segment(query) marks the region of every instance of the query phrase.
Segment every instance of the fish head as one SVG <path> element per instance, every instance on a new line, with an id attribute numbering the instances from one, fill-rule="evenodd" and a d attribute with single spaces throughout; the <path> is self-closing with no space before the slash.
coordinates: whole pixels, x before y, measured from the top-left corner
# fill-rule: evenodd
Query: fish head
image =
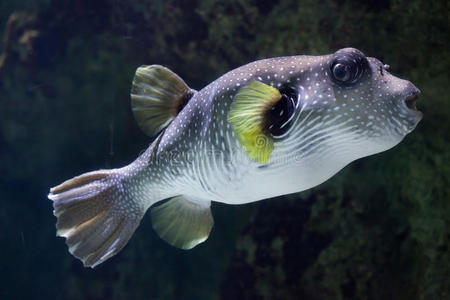
<path id="1" fill-rule="evenodd" d="M 388 72 L 389 67 L 375 58 L 367 57 L 359 50 L 352 48 L 344 48 L 332 54 L 320 56 L 300 56 L 266 59 L 245 66 L 225 76 L 221 81 L 234 79 L 238 75 L 254 74 L 250 83 L 240 88 L 233 99 L 227 119 L 239 144 L 239 153 L 245 154 L 244 161 L 253 164 L 254 175 L 250 184 L 252 192 L 259 191 L 254 197 L 267 198 L 282 194 L 298 192 L 315 186 L 325 181 L 354 160 L 390 149 L 396 145 L 417 126 L 423 115 L 417 110 L 415 104 L 420 92 L 411 82 L 399 78 Z M 273 188 L 272 182 L 276 182 L 277 188 Z"/>
<path id="2" fill-rule="evenodd" d="M 347 153 L 345 160 L 349 161 L 386 150 L 396 145 L 409 133 L 414 129 L 422 117 L 422 113 L 416 109 L 416 102 L 420 91 L 411 82 L 399 78 L 388 72 L 389 66 L 384 64 L 375 58 L 367 57 L 359 50 L 352 48 L 344 48 L 330 55 L 306 57 L 301 63 L 302 67 L 289 79 L 296 84 L 290 84 L 290 89 L 284 89 L 297 97 L 296 107 L 290 128 L 283 134 L 279 136 L 281 142 L 288 146 L 280 146 L 286 151 L 302 157 L 315 152 L 322 152 L 331 151 Z"/>

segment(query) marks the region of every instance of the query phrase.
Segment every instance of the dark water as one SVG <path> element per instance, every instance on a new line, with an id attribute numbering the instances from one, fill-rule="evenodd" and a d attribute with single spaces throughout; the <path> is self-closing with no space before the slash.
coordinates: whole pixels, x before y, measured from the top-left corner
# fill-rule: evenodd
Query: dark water
<path id="1" fill-rule="evenodd" d="M 392 1 L 289 1 L 193 1 L 98 1 L 2 0 L 0 4 L 1 57 L 0 62 L 0 299 L 384 299 L 450 299 L 450 210 L 449 183 L 450 167 L 449 30 L 447 1 L 404 0 Z M 230 69 L 259 58 L 299 54 L 326 54 L 347 46 L 356 47 L 390 65 L 392 73 L 412 81 L 422 92 L 418 106 L 425 116 L 416 130 L 394 149 L 353 163 L 327 182 L 307 192 L 241 206 L 213 205 L 215 226 L 207 242 L 190 251 L 172 248 L 157 237 L 147 215 L 123 252 L 93 270 L 85 268 L 69 254 L 62 238 L 55 237 L 55 218 L 52 214 L 52 203 L 46 198 L 49 188 L 64 180 L 89 170 L 122 166 L 130 162 L 151 142 L 136 126 L 129 108 L 130 83 L 137 66 L 144 64 L 162 64 L 177 72 L 191 87 L 199 89 Z"/>

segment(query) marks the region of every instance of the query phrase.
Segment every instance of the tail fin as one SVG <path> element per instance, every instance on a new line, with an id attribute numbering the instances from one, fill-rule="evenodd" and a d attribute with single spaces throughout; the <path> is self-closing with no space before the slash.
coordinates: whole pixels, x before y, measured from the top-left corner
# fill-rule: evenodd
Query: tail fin
<path id="1" fill-rule="evenodd" d="M 99 170 L 81 175 L 67 181 L 51 189 L 48 198 L 53 200 L 54 214 L 57 218 L 57 235 L 64 237 L 69 248 L 69 252 L 82 261 L 85 266 L 94 267 L 116 254 L 125 246 L 139 224 L 141 219 L 147 209 L 137 201 L 127 196 L 123 184 L 123 176 L 116 170 Z"/>

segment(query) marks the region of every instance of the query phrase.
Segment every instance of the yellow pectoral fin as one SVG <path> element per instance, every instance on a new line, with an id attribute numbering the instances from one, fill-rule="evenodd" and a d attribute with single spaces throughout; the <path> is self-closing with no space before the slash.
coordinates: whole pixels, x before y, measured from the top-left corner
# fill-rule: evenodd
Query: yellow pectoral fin
<path id="1" fill-rule="evenodd" d="M 272 138 L 265 128 L 265 114 L 281 97 L 279 90 L 275 88 L 257 81 L 254 81 L 247 86 L 242 88 L 236 95 L 228 116 L 228 121 L 230 122 L 239 142 L 245 150 L 246 153 L 249 158 L 256 161 L 261 164 L 267 164 L 272 151 L 274 142 Z"/>

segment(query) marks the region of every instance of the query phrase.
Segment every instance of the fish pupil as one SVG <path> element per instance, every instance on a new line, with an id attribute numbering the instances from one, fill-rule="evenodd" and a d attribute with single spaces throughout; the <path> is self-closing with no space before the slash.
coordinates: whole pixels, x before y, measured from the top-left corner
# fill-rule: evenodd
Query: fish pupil
<path id="1" fill-rule="evenodd" d="M 346 66 L 340 63 L 337 63 L 333 68 L 333 74 L 336 79 L 340 81 L 345 81 L 349 80 L 350 77 L 349 70 L 348 66 Z"/>

